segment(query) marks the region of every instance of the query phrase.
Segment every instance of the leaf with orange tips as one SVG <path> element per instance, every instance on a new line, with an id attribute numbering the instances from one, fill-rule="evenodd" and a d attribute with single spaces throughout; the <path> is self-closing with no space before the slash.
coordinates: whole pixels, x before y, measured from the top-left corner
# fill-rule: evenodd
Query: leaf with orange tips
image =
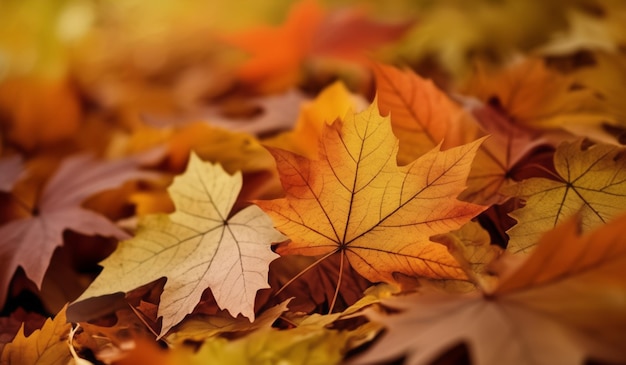
<path id="1" fill-rule="evenodd" d="M 281 199 L 257 202 L 273 219 L 278 228 L 292 240 L 278 249 L 279 253 L 327 257 L 334 254 L 341 255 L 340 263 L 347 262 L 360 274 L 370 281 L 395 282 L 393 272 L 436 278 L 467 278 L 458 264 L 443 245 L 430 241 L 430 236 L 451 231 L 458 228 L 482 211 L 484 207 L 456 200 L 456 196 L 463 190 L 472 160 L 482 140 L 444 151 L 435 148 L 407 166 L 398 167 L 394 159 L 398 151 L 398 142 L 392 132 L 389 118 L 381 117 L 375 103 L 359 114 L 350 114 L 323 129 L 318 160 L 311 160 L 284 150 L 270 149 L 276 160 L 281 180 L 287 196 Z"/>
<path id="2" fill-rule="evenodd" d="M 294 129 L 263 141 L 265 145 L 281 148 L 301 155 L 308 158 L 314 158 L 318 155 L 319 147 L 319 136 L 321 136 L 323 127 L 328 124 L 339 118 L 343 118 L 350 110 L 355 110 L 363 109 L 365 105 L 365 101 L 351 94 L 342 82 L 335 82 L 321 91 L 319 95 L 312 101 L 301 106 L 300 113 Z"/>
<path id="3" fill-rule="evenodd" d="M 382 114 L 390 114 L 392 127 L 400 142 L 400 147 L 398 158 L 399 164 L 406 164 L 440 144 L 444 149 L 468 143 L 476 139 L 478 130 L 470 115 L 434 85 L 432 81 L 423 79 L 409 70 L 400 70 L 391 66 L 376 63 L 373 68 L 376 80 L 378 106 Z"/>

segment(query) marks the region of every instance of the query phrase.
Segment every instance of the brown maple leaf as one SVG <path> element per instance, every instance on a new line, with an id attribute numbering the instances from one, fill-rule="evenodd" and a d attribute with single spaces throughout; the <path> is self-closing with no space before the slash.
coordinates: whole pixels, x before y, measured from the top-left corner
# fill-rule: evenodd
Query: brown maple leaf
<path id="1" fill-rule="evenodd" d="M 102 215 L 81 207 L 81 203 L 91 196 L 99 192 L 117 187 L 127 180 L 155 177 L 154 173 L 139 170 L 140 165 L 161 155 L 161 150 L 153 150 L 148 153 L 130 158 L 103 162 L 86 155 L 78 155 L 65 160 L 44 187 L 33 214 L 27 217 L 10 221 L 0 227 L 0 260 L 4 263 L 0 271 L 0 305 L 4 305 L 9 284 L 15 270 L 21 266 L 29 278 L 40 288 L 51 257 L 55 249 L 63 244 L 63 232 L 68 229 L 87 235 L 99 235 L 126 238 L 128 234 Z"/>
<path id="2" fill-rule="evenodd" d="M 405 311 L 398 315 L 384 315 L 371 310 L 366 314 L 371 320 L 384 324 L 388 330 L 385 336 L 354 363 L 377 363 L 407 355 L 406 364 L 429 364 L 441 353 L 459 343 L 467 343 L 472 362 L 478 365 L 515 364 L 581 364 L 586 358 L 618 363 L 626 362 L 626 352 L 622 343 L 626 332 L 626 306 L 623 299 L 626 294 L 626 237 L 623 233 L 626 216 L 622 217 L 587 234 L 580 234 L 581 222 L 579 217 L 574 217 L 542 237 L 535 250 L 521 264 L 512 257 L 501 261 L 500 280 L 495 289 L 461 295 L 437 292 L 425 292 L 389 300 L 383 304 Z"/>

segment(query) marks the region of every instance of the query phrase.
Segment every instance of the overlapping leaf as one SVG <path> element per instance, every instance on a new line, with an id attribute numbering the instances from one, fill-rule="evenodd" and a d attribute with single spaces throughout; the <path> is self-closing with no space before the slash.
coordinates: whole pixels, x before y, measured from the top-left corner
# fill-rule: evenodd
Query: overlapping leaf
<path id="1" fill-rule="evenodd" d="M 10 191 L 15 183 L 20 177 L 23 172 L 22 159 L 21 157 L 16 155 L 16 156 L 7 157 L 0 160 L 0 191 L 6 192 Z"/>
<path id="2" fill-rule="evenodd" d="M 497 73 L 489 72 L 484 67 L 478 67 L 478 71 L 470 81 L 465 91 L 470 94 L 476 96 L 485 102 L 496 102 L 517 125 L 521 127 L 540 129 L 567 127 L 574 125 L 598 125 L 604 121 L 612 121 L 616 118 L 609 112 L 601 96 L 583 85 L 571 75 L 566 75 L 548 67 L 543 59 L 537 58 L 529 58 Z"/>
<path id="3" fill-rule="evenodd" d="M 509 214 L 518 221 L 508 232 L 510 239 L 507 249 L 513 253 L 528 252 L 538 240 L 540 236 L 576 213 L 581 212 L 583 229 L 587 230 L 607 222 L 626 209 L 626 156 L 623 149 L 609 145 L 599 144 L 584 148 L 582 141 L 571 143 L 564 142 L 558 147 L 554 157 L 554 163 L 558 176 L 556 180 L 541 178 L 531 178 L 505 190 L 511 195 L 523 198 L 526 202 L 524 207 Z"/>
<path id="4" fill-rule="evenodd" d="M 13 220 L 0 227 L 0 259 L 4 264 L 0 270 L 0 304 L 4 304 L 9 283 L 16 269 L 21 266 L 29 278 L 40 287 L 54 250 L 63 243 L 63 231 L 67 229 L 89 235 L 99 235 L 126 238 L 128 234 L 102 215 L 81 207 L 80 204 L 89 197 L 99 192 L 117 187 L 127 180 L 152 177 L 156 174 L 137 169 L 144 160 L 151 160 L 162 153 L 158 150 L 153 150 L 144 155 L 115 161 L 101 162 L 89 156 L 81 155 L 67 158 L 44 188 L 33 215 L 25 218 Z"/>
<path id="5" fill-rule="evenodd" d="M 42 365 L 55 364 L 66 364 L 71 358 L 70 352 L 67 342 L 67 337 L 73 325 L 66 322 L 65 307 L 52 319 L 48 319 L 40 330 L 37 330 L 27 337 L 24 335 L 24 327 L 22 327 L 13 341 L 5 346 L 0 357 L 0 362 L 2 365 L 23 364 L 38 364 Z"/>
<path id="6" fill-rule="evenodd" d="M 579 364 L 589 358 L 617 363 L 626 361 L 626 352 L 623 346 L 623 335 L 626 330 L 626 306 L 622 299 L 626 294 L 626 241 L 623 232 L 626 215 L 588 234 L 580 235 L 580 220 L 572 219 L 542 237 L 536 249 L 517 270 L 512 266 L 506 266 L 499 284 L 493 292 L 453 295 L 441 293 L 427 293 L 395 298 L 386 304 L 407 311 L 397 316 L 387 316 L 370 311 L 367 317 L 388 327 L 388 333 L 356 363 L 376 363 L 406 355 L 408 364 L 429 364 L 438 355 L 456 344 L 463 343 L 468 345 L 472 362 L 478 365 L 503 364 Z"/>
<path id="7" fill-rule="evenodd" d="M 394 132 L 400 141 L 400 147 L 398 155 L 398 162 L 402 165 L 410 162 L 441 143 L 443 149 L 468 143 L 476 139 L 478 130 L 470 115 L 434 85 L 433 81 L 423 79 L 408 69 L 403 71 L 387 65 L 378 64 L 373 67 L 376 79 L 378 105 L 382 114 L 390 116 Z"/>
<path id="8" fill-rule="evenodd" d="M 240 173 L 230 176 L 220 166 L 203 162 L 193 153 L 187 171 L 175 179 L 169 191 L 177 210 L 169 215 L 154 215 L 144 218 L 135 237 L 125 242 L 108 258 L 102 262 L 103 271 L 78 301 L 97 296 L 131 290 L 162 277 L 168 277 L 160 302 L 158 315 L 163 317 L 162 336 L 195 308 L 205 288 L 210 287 L 218 305 L 235 316 L 240 313 L 254 320 L 254 301 L 257 290 L 268 287 L 267 280 L 268 265 L 277 255 L 270 250 L 270 243 L 286 240 L 283 236 L 273 229 L 269 218 L 257 206 L 250 206 L 232 215 L 231 210 L 242 184 Z"/>
<path id="9" fill-rule="evenodd" d="M 520 128 L 504 116 L 501 111 L 489 106 L 481 106 L 474 109 L 474 115 L 489 137 L 483 144 L 479 150 L 468 179 L 468 189 L 461 194 L 461 199 L 481 204 L 501 204 L 510 197 L 502 190 L 514 183 L 512 176 L 515 165 L 534 148 L 545 142 L 530 130 Z"/>
<path id="10" fill-rule="evenodd" d="M 481 141 L 443 151 L 434 149 L 406 166 L 398 167 L 394 159 L 398 150 L 397 140 L 392 133 L 389 119 L 381 117 L 375 103 L 361 113 L 347 115 L 344 121 L 337 121 L 323 129 L 319 160 L 310 160 L 283 150 L 270 149 L 276 160 L 287 198 L 257 202 L 273 219 L 278 228 L 292 240 L 279 250 L 280 254 L 325 255 L 339 254 L 347 259 L 354 269 L 370 281 L 394 282 L 393 272 L 437 278 L 465 278 L 465 274 L 444 246 L 430 241 L 429 237 L 435 234 L 445 233 L 458 228 L 485 208 L 456 200 L 456 196 L 464 189 L 471 162 Z"/>

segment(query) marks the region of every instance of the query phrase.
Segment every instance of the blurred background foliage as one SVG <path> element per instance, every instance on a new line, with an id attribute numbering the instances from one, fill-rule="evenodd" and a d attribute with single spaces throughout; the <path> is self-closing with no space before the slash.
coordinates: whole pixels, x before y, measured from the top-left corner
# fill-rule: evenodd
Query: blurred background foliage
<path id="1" fill-rule="evenodd" d="M 288 52 L 295 44 L 282 44 L 284 39 L 307 39 L 305 32 L 317 32 L 319 37 L 332 37 L 340 33 L 344 35 L 335 48 L 349 48 L 350 41 L 358 46 L 377 34 L 377 28 L 368 23 L 343 23 L 343 28 L 332 30 L 338 23 L 319 23 L 330 28 L 325 35 L 318 29 L 285 25 L 298 2 L 291 0 L 262 1 L 246 0 L 217 1 L 197 0 L 114 1 L 109 0 L 0 0 L 0 122 L 3 138 L 25 150 L 56 142 L 77 131 L 85 119 L 87 109 L 105 111 L 109 119 L 126 128 L 132 128 L 140 112 L 163 113 L 186 111 L 237 90 L 259 94 L 280 92 L 295 87 L 315 92 L 337 79 L 342 79 L 354 91 L 371 96 L 371 80 L 364 60 L 332 50 L 306 49 L 285 57 L 301 66 L 295 70 L 285 70 L 285 76 L 271 82 L 246 79 L 240 70 L 251 54 L 228 38 L 241 33 L 251 42 L 251 34 L 270 27 L 293 33 L 290 37 L 267 38 L 267 53 Z M 368 59 L 409 67 L 448 90 L 475 76 L 477 63 L 484 70 L 497 69 L 523 57 L 569 58 L 580 52 L 604 52 L 622 59 L 621 53 L 626 45 L 626 2 L 619 0 L 387 0 L 320 0 L 317 4 L 328 15 L 346 9 L 358 9 L 368 21 L 390 25 L 406 24 L 401 35 L 377 43 L 376 52 L 367 52 Z"/>

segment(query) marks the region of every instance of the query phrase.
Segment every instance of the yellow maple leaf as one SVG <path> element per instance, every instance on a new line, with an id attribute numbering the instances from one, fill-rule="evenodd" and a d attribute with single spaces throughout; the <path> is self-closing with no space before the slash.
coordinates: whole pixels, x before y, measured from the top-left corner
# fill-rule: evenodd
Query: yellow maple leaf
<path id="1" fill-rule="evenodd" d="M 278 253 L 328 257 L 339 253 L 342 264 L 345 258 L 354 269 L 370 281 L 394 282 L 393 272 L 437 278 L 466 278 L 459 265 L 443 245 L 431 241 L 428 237 L 456 229 L 481 212 L 484 207 L 454 199 L 463 189 L 474 156 L 482 140 L 441 152 L 436 147 L 408 165 L 399 167 L 394 158 L 398 152 L 398 142 L 392 132 L 389 118 L 381 117 L 375 102 L 366 111 L 348 115 L 323 129 L 318 160 L 311 160 L 284 150 L 270 149 L 276 160 L 286 198 L 257 202 L 273 219 L 278 228 L 292 240 L 280 248 Z"/>
<path id="2" fill-rule="evenodd" d="M 285 237 L 272 228 L 271 219 L 255 206 L 249 206 L 233 215 L 231 211 L 242 184 L 240 173 L 230 176 L 218 165 L 203 162 L 192 153 L 187 171 L 176 178 L 168 190 L 177 210 L 169 215 L 150 215 L 141 220 L 136 237 L 122 243 L 112 255 L 102 262 L 103 271 L 77 301 L 118 292 L 126 292 L 163 277 L 168 279 L 161 297 L 158 315 L 163 317 L 161 336 L 191 312 L 200 300 L 203 290 L 210 287 L 218 305 L 234 315 L 241 314 L 254 320 L 254 302 L 257 290 L 267 287 L 268 263 L 278 256 L 270 250 L 270 243 L 284 241 Z"/>
<path id="3" fill-rule="evenodd" d="M 302 106 L 296 123 L 293 130 L 282 133 L 276 136 L 263 141 L 264 145 L 281 148 L 293 152 L 309 158 L 313 158 L 317 156 L 319 148 L 319 138 L 325 125 L 332 122 L 338 118 L 342 118 L 351 110 L 361 108 L 360 101 L 351 95 L 349 91 L 343 83 L 339 81 L 327 87 L 311 102 Z"/>
<path id="4" fill-rule="evenodd" d="M 586 230 L 607 222 L 625 210 L 626 204 L 626 158 L 623 154 L 624 150 L 615 146 L 600 144 L 584 148 L 581 141 L 573 143 L 563 143 L 557 148 L 554 158 L 555 169 L 558 174 L 554 180 L 543 178 L 531 178 L 503 190 L 508 194 L 525 199 L 526 203 L 523 208 L 513 211 L 510 215 L 517 220 L 517 224 L 507 232 L 510 238 L 507 250 L 512 253 L 527 252 L 533 248 L 540 236 L 579 211 L 582 218 L 582 228 Z"/>
<path id="5" fill-rule="evenodd" d="M 72 327 L 71 323 L 67 323 L 65 314 L 66 306 L 52 319 L 47 319 L 42 328 L 33 332 L 30 336 L 26 337 L 24 333 L 24 324 L 21 328 L 13 341 L 5 346 L 0 357 L 0 363 L 3 365 L 39 364 L 43 365 L 52 364 L 66 364 L 72 357 L 67 342 L 67 338 Z"/>

